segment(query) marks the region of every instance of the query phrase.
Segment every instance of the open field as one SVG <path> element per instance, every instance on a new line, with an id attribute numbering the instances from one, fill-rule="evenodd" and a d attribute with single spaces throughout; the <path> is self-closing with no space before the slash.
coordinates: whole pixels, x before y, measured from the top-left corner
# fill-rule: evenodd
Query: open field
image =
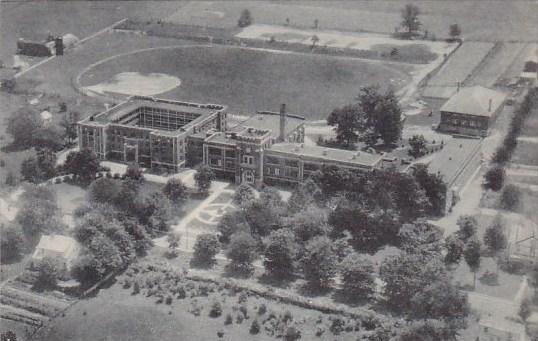
<path id="1" fill-rule="evenodd" d="M 485 60 L 481 68 L 474 73 L 466 83 L 469 85 L 479 85 L 487 87 L 492 87 L 505 71 L 512 65 L 519 53 L 525 48 L 526 44 L 524 43 L 500 43 L 492 55 Z"/>
<path id="2" fill-rule="evenodd" d="M 480 64 L 488 54 L 495 44 L 484 42 L 464 42 L 431 79 L 428 80 L 427 86 L 424 92 L 424 97 L 446 98 L 450 97 L 457 89 L 457 82 L 463 83 L 468 77 Z"/>
<path id="3" fill-rule="evenodd" d="M 185 3 L 166 1 L 79 1 L 60 2 L 20 1 L 2 1 L 0 5 L 0 39 L 2 43 L 0 50 L 0 59 L 10 66 L 13 61 L 13 55 L 16 51 L 16 40 L 21 37 L 28 39 L 42 39 L 49 32 L 56 35 L 63 35 L 67 33 L 71 33 L 78 37 L 83 38 L 126 17 L 135 19 L 152 20 L 163 17 L 171 11 L 177 10 Z"/>
<path id="4" fill-rule="evenodd" d="M 538 143 L 521 140 L 519 140 L 513 156 L 512 157 L 512 162 L 525 165 L 538 166 Z"/>
<path id="5" fill-rule="evenodd" d="M 370 1 L 282 1 L 278 2 L 246 1 L 232 3 L 219 1 L 210 2 L 206 1 L 191 2 L 165 20 L 180 23 L 216 27 L 235 27 L 242 9 L 248 8 L 252 14 L 255 23 L 274 25 L 283 25 L 289 17 L 291 26 L 302 28 L 311 28 L 315 19 L 319 19 L 319 26 L 324 29 L 392 33 L 401 21 L 401 9 L 405 3 L 396 3 L 392 0 Z M 536 3 L 529 1 L 483 1 L 477 0 L 459 1 L 457 6 L 441 1 L 430 0 L 424 1 L 419 0 L 412 2 L 420 7 L 422 13 L 420 17 L 425 29 L 439 38 L 448 36 L 448 26 L 456 22 L 461 26 L 465 39 L 484 40 L 518 40 L 531 41 L 535 39 L 536 31 Z"/>
<path id="6" fill-rule="evenodd" d="M 365 50 L 375 51 L 382 55 L 389 56 L 393 48 L 397 49 L 399 58 L 407 62 L 426 63 L 436 58 L 436 55 L 441 55 L 452 50 L 455 44 L 450 44 L 442 41 L 438 42 L 427 41 L 425 40 L 419 41 L 396 39 L 385 34 L 346 32 L 315 29 L 300 29 L 283 26 L 254 24 L 245 28 L 234 37 L 241 38 L 255 39 L 267 41 L 271 39 L 278 42 L 297 43 L 309 46 L 313 45 L 312 37 L 316 36 L 319 40 L 315 45 L 340 49 Z"/>
<path id="7" fill-rule="evenodd" d="M 401 69 L 405 66 L 390 66 L 356 60 L 322 56 L 285 53 L 276 53 L 232 47 L 214 46 L 150 50 L 131 54 L 102 63 L 87 71 L 81 78 L 81 84 L 86 87 L 109 81 L 110 77 L 122 72 L 137 70 L 141 74 L 160 73 L 175 76 L 181 80 L 181 86 L 159 96 L 205 103 L 227 104 L 231 113 L 251 114 L 258 110 L 278 110 L 280 103 L 288 103 L 290 112 L 304 115 L 312 119 L 323 119 L 335 108 L 352 102 L 358 93 L 361 86 L 379 84 L 385 88 L 390 84 L 396 89 L 401 88 L 409 78 Z"/>
<path id="8" fill-rule="evenodd" d="M 233 305 L 239 308 L 238 297 L 229 297 L 223 292 L 209 293 L 209 296 L 174 300 L 171 305 L 155 304 L 155 298 L 147 298 L 140 294 L 133 296 L 130 290 L 123 289 L 117 284 L 106 290 L 101 290 L 97 297 L 79 302 L 66 312 L 65 317 L 60 317 L 34 339 L 42 341 L 71 340 L 85 341 L 96 340 L 155 341 L 200 340 L 218 340 L 217 331 L 223 330 L 225 335 L 223 340 L 275 340 L 262 330 L 257 336 L 249 334 L 250 323 L 258 317 L 254 307 L 265 303 L 269 311 L 273 310 L 277 315 L 289 310 L 297 320 L 306 319 L 305 324 L 312 325 L 302 331 L 302 339 L 309 340 L 314 339 L 315 321 L 321 313 L 314 311 L 300 308 L 259 298 L 250 297 L 246 304 L 250 317 L 238 325 L 234 317 L 232 325 L 224 326 L 224 318 L 229 312 L 235 317 L 237 313 L 231 309 Z M 216 300 L 222 302 L 222 315 L 216 318 L 208 317 L 210 304 Z M 199 317 L 189 312 L 195 300 L 202 309 Z M 330 340 L 344 340 L 344 338 L 334 338 Z"/>

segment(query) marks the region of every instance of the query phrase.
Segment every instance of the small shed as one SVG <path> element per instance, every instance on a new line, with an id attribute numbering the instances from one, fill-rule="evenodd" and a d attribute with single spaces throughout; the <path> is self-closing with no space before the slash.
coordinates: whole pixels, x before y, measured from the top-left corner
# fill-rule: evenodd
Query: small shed
<path id="1" fill-rule="evenodd" d="M 50 257 L 55 259 L 65 265 L 69 270 L 78 255 L 80 247 L 77 241 L 70 237 L 62 235 L 43 235 L 40 240 L 32 256 L 32 260 L 40 260 L 46 257 Z"/>

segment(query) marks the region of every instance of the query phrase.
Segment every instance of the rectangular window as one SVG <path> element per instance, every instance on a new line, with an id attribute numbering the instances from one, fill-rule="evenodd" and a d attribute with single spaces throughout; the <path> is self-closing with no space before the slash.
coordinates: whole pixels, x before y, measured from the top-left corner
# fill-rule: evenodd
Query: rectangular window
<path id="1" fill-rule="evenodd" d="M 225 155 L 227 157 L 235 157 L 235 151 L 233 150 L 226 150 Z"/>
<path id="2" fill-rule="evenodd" d="M 280 169 L 279 168 L 275 168 L 274 170 L 274 174 L 277 176 L 281 175 L 280 174 Z"/>
<path id="3" fill-rule="evenodd" d="M 254 162 L 253 163 L 253 158 L 252 156 L 244 155 L 243 158 L 243 163 L 246 164 L 252 165 Z"/>
<path id="4" fill-rule="evenodd" d="M 298 161 L 293 159 L 285 159 L 285 165 L 288 166 L 294 167 L 298 167 Z"/>

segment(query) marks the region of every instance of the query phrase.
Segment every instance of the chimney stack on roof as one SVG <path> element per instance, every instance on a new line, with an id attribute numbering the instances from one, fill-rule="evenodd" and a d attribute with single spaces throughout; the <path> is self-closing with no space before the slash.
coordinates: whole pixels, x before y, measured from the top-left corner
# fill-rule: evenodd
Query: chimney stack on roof
<path id="1" fill-rule="evenodd" d="M 280 111 L 280 129 L 279 136 L 278 140 L 281 142 L 285 141 L 286 137 L 286 125 L 287 117 L 286 110 L 286 106 L 285 104 L 281 104 Z"/>
<path id="2" fill-rule="evenodd" d="M 492 108 L 492 100 L 490 97 L 488 107 L 488 112 L 491 112 Z"/>

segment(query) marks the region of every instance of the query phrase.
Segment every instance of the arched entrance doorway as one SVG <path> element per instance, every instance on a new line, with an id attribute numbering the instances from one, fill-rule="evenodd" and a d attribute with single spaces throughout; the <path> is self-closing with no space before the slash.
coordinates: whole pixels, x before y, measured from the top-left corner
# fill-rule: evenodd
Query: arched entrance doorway
<path id="1" fill-rule="evenodd" d="M 254 172 L 251 170 L 244 170 L 242 174 L 242 182 L 250 185 L 254 184 L 255 177 L 254 176 Z"/>

